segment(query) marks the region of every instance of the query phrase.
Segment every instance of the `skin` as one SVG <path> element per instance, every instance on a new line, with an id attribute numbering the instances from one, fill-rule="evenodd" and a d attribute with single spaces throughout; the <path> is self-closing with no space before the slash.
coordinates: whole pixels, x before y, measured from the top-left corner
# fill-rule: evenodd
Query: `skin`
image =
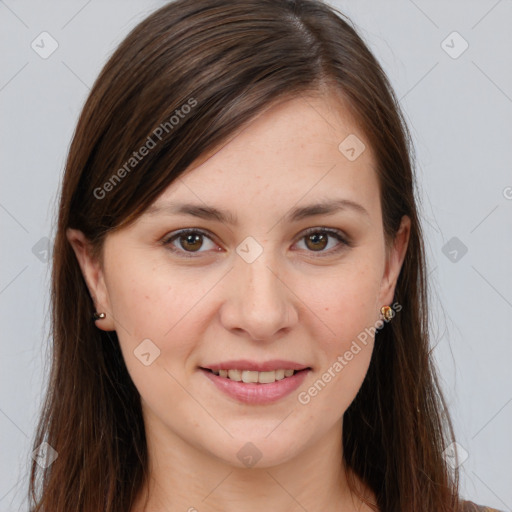
<path id="1" fill-rule="evenodd" d="M 410 221 L 405 216 L 392 247 L 385 244 L 375 160 L 369 146 L 352 162 L 337 147 L 350 133 L 365 141 L 364 135 L 338 97 L 312 95 L 292 98 L 265 111 L 216 152 L 197 161 L 156 200 L 156 204 L 187 202 L 229 210 L 238 217 L 238 225 L 167 213 L 144 214 L 132 224 L 106 236 L 102 263 L 92 258 L 89 243 L 80 231 L 68 229 L 68 238 L 75 252 L 97 310 L 106 312 L 106 319 L 95 322 L 99 329 L 116 330 L 129 373 L 141 395 L 150 462 L 149 501 L 146 510 L 259 511 L 263 509 L 289 511 L 371 510 L 347 487 L 347 477 L 342 468 L 342 444 L 343 414 L 358 392 L 368 368 L 374 344 L 373 337 L 325 387 L 304 406 L 298 400 L 298 393 L 305 391 L 347 351 L 360 332 L 379 321 L 381 305 L 392 305 L 395 287 L 409 239 Z M 300 388 L 277 402 L 265 405 L 241 404 L 217 390 L 198 368 L 231 359 L 268 360 L 285 358 L 313 368 Z M 347 198 L 365 207 L 367 215 L 348 209 L 291 222 L 281 219 L 293 208 L 331 198 Z M 349 248 L 330 235 L 327 244 L 307 242 L 305 228 L 337 228 L 353 242 Z M 200 228 L 212 234 L 191 245 L 184 236 L 173 240 L 174 253 L 160 241 L 182 228 Z M 264 250 L 254 262 L 248 263 L 236 253 L 236 247 L 250 235 Z M 132 352 L 147 337 L 159 348 L 161 354 L 147 367 Z M 248 441 L 254 444 L 262 457 L 254 467 L 248 468 L 236 455 Z M 356 478 L 356 487 L 371 500 L 375 497 Z M 143 493 L 131 512 L 143 511 Z M 186 258 L 187 248 L 195 257 Z"/>

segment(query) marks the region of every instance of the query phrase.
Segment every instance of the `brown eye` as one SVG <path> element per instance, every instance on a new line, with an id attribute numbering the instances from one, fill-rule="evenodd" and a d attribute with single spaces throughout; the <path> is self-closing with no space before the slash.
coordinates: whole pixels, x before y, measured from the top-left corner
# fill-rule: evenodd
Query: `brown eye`
<path id="1" fill-rule="evenodd" d="M 345 248 L 352 246 L 351 242 L 339 231 L 331 228 L 320 228 L 311 228 L 304 233 L 299 241 L 299 243 L 303 241 L 307 252 L 311 252 L 318 253 L 318 256 L 324 256 L 332 255 Z M 334 242 L 330 243 L 332 239 Z"/>
<path id="2" fill-rule="evenodd" d="M 177 238 L 180 242 L 181 247 L 186 250 L 196 251 L 201 248 L 203 243 L 202 239 L 202 235 L 198 234 L 185 234 L 187 235 L 182 235 Z"/>
<path id="3" fill-rule="evenodd" d="M 313 251 L 325 249 L 328 243 L 328 236 L 323 233 L 319 232 L 305 237 L 306 245 Z"/>
<path id="4" fill-rule="evenodd" d="M 179 231 L 163 240 L 162 243 L 169 248 L 172 252 L 191 257 L 196 253 L 199 255 L 210 250 L 215 250 L 216 245 L 206 233 L 196 229 L 188 229 Z M 221 250 L 219 247 L 217 250 Z"/>

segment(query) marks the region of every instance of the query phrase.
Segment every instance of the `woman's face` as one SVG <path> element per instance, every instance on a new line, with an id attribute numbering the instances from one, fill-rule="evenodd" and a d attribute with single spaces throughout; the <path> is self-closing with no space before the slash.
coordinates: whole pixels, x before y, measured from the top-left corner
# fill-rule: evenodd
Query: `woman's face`
<path id="1" fill-rule="evenodd" d="M 382 305 L 392 305 L 395 285 L 406 248 L 408 233 L 407 217 L 394 247 L 386 254 L 378 186 L 373 157 L 365 138 L 342 105 L 334 99 L 302 96 L 270 108 L 209 158 L 199 161 L 169 187 L 135 223 L 106 237 L 102 267 L 80 248 L 79 233 L 68 231 L 98 309 L 108 315 L 95 323 L 100 329 L 116 330 L 129 373 L 140 393 L 147 431 L 240 467 L 252 465 L 255 460 L 261 468 L 290 460 L 331 433 L 341 434 L 342 416 L 358 392 L 368 368 Z M 284 377 L 282 370 L 300 370 L 291 377 Z M 216 375 L 210 370 L 234 370 Z M 194 232 L 179 236 L 184 228 Z"/>

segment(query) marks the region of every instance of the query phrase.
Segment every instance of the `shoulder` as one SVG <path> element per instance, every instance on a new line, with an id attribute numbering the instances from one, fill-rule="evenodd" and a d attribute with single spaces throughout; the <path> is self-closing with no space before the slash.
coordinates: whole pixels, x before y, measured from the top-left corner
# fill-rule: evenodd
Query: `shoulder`
<path id="1" fill-rule="evenodd" d="M 460 512 L 501 512 L 496 509 L 475 504 L 475 503 L 468 501 L 461 501 L 460 504 Z"/>

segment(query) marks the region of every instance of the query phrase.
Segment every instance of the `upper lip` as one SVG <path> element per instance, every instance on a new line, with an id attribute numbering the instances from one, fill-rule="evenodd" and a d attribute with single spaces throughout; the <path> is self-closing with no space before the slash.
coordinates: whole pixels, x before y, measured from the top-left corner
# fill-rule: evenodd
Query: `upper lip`
<path id="1" fill-rule="evenodd" d="M 232 369 L 254 371 L 262 372 L 267 371 L 272 371 L 280 369 L 286 369 L 301 370 L 309 368 L 309 366 L 296 362 L 285 360 L 272 360 L 263 362 L 259 362 L 246 360 L 232 360 L 206 366 L 202 366 L 202 368 L 218 371 L 219 370 L 228 370 Z"/>

